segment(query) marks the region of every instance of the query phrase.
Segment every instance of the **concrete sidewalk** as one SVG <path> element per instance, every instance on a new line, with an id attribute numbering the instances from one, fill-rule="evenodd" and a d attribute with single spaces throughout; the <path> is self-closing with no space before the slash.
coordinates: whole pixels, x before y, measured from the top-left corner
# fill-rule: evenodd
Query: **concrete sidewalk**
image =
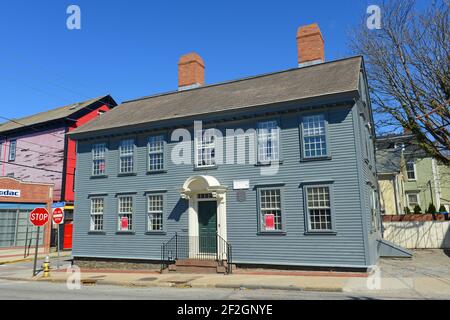
<path id="1" fill-rule="evenodd" d="M 409 297 L 450 299 L 450 259 L 441 251 L 428 251 L 415 252 L 414 259 L 381 259 L 379 268 L 370 274 L 329 272 L 266 271 L 254 270 L 238 270 L 232 275 L 201 274 L 160 273 L 156 270 L 115 270 L 81 269 L 79 276 L 81 285 L 109 285 L 133 287 L 157 287 L 255 289 L 284 290 L 355 293 L 360 296 L 369 295 L 402 296 Z M 58 270 L 52 269 L 49 278 L 43 278 L 42 273 L 33 278 L 30 273 L 29 268 L 23 267 L 19 269 L 13 265 L 5 265 L 0 268 L 0 279 L 23 281 L 35 281 L 68 282 L 72 283 L 78 277 L 66 269 L 71 266 L 66 263 Z"/>
<path id="2" fill-rule="evenodd" d="M 29 255 L 24 258 L 24 249 L 22 248 L 18 249 L 14 248 L 15 249 L 4 249 L 0 250 L 0 265 L 11 264 L 26 261 L 33 261 L 35 253 L 35 248 L 30 249 Z M 45 257 L 44 248 L 40 247 L 38 251 L 38 258 L 41 259 Z M 71 257 L 71 251 L 63 251 L 59 253 L 61 257 Z M 57 257 L 57 252 L 52 252 L 48 254 L 51 257 Z"/>

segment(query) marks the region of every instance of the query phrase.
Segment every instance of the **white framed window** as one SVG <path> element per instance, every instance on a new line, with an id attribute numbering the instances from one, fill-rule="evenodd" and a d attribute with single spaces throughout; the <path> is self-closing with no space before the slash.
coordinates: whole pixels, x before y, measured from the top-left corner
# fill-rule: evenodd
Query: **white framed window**
<path id="1" fill-rule="evenodd" d="M 132 173 L 134 169 L 134 140 L 132 139 L 129 139 L 121 141 L 119 149 L 120 161 L 120 165 L 119 172 L 122 173 Z"/>
<path id="2" fill-rule="evenodd" d="M 103 227 L 104 205 L 104 199 L 102 198 L 92 198 L 91 201 L 91 216 L 90 231 L 103 231 Z"/>
<path id="3" fill-rule="evenodd" d="M 93 162 L 92 173 L 94 176 L 103 175 L 105 174 L 106 168 L 106 161 L 105 157 L 106 153 L 106 143 L 99 143 L 93 145 L 92 152 Z"/>
<path id="4" fill-rule="evenodd" d="M 195 142 L 196 148 L 195 146 L 196 154 L 196 167 L 200 168 L 205 167 L 214 167 L 216 164 L 215 154 L 216 156 L 215 147 L 216 149 L 215 143 L 216 137 L 213 129 L 205 129 L 207 130 L 197 131 L 196 136 Z"/>
<path id="5" fill-rule="evenodd" d="M 121 231 L 132 231 L 133 223 L 133 196 L 119 196 L 118 199 L 118 230 Z"/>
<path id="6" fill-rule="evenodd" d="M 163 135 L 153 136 L 149 137 L 148 144 L 149 162 L 149 166 L 148 170 L 151 172 L 160 171 L 164 170 L 164 153 L 165 143 Z"/>
<path id="7" fill-rule="evenodd" d="M 201 200 L 210 199 L 214 199 L 214 197 L 212 193 L 201 193 L 203 194 L 198 194 L 197 197 L 197 199 Z"/>
<path id="8" fill-rule="evenodd" d="M 273 161 L 280 161 L 280 131 L 277 120 L 271 120 L 269 121 L 263 121 L 258 123 L 257 140 L 257 147 L 258 163 L 269 163 Z"/>
<path id="9" fill-rule="evenodd" d="M 283 222 L 281 196 L 281 189 L 277 188 L 275 189 L 259 189 L 259 205 L 260 217 L 261 221 L 260 226 L 261 231 L 267 232 L 274 231 L 283 231 Z"/>
<path id="10" fill-rule="evenodd" d="M 163 231 L 163 217 L 164 199 L 164 195 L 148 195 L 148 231 Z"/>
<path id="11" fill-rule="evenodd" d="M 330 186 L 309 186 L 305 188 L 306 192 L 306 200 L 308 220 L 308 231 L 333 231 L 332 218 L 331 205 L 331 201 Z"/>
<path id="12" fill-rule="evenodd" d="M 17 141 L 15 140 L 10 140 L 9 145 L 9 161 L 15 161 L 16 157 L 16 153 Z"/>
<path id="13" fill-rule="evenodd" d="M 416 205 L 420 205 L 420 202 L 419 193 L 409 193 L 407 194 L 408 206 L 413 209 Z"/>
<path id="14" fill-rule="evenodd" d="M 378 199 L 376 190 L 372 188 L 371 190 L 370 197 L 370 203 L 371 217 L 372 229 L 375 230 L 377 229 L 378 225 L 377 217 Z"/>
<path id="15" fill-rule="evenodd" d="M 406 163 L 407 179 L 411 181 L 415 181 L 417 178 L 416 170 L 416 166 L 414 162 L 415 161 L 409 161 Z"/>
<path id="16" fill-rule="evenodd" d="M 326 138 L 326 123 L 324 114 L 318 114 L 316 115 L 304 116 L 302 123 L 303 130 L 302 134 L 303 138 L 303 158 L 315 158 L 324 157 L 328 155 L 327 143 Z"/>

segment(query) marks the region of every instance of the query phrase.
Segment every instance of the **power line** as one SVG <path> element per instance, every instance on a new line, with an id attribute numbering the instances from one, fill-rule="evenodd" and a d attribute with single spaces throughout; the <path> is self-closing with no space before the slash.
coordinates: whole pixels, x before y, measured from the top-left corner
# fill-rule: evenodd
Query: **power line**
<path id="1" fill-rule="evenodd" d="M 84 94 L 67 87 L 59 84 L 53 81 L 43 80 L 45 81 L 63 89 L 64 89 L 81 97 L 87 98 L 91 98 L 90 97 Z M 25 59 L 23 55 L 21 60 L 24 61 L 30 65 L 38 66 L 42 71 L 45 71 L 45 74 L 48 74 L 48 68 L 35 62 L 36 61 L 30 62 L 29 60 Z M 16 58 L 22 54 L 10 51 L 9 52 Z M 48 92 L 42 91 L 44 90 L 33 88 L 47 94 L 49 94 Z M 60 79 L 65 79 L 62 76 L 55 73 Z M 114 106 L 107 103 L 105 103 L 105 104 L 112 108 L 116 106 Z M 34 77 L 32 78 L 36 79 L 38 78 Z M 55 94 L 50 94 L 53 95 Z"/>
<path id="2" fill-rule="evenodd" d="M 59 148 L 47 145 L 44 145 L 31 142 L 24 140 L 19 140 L 18 142 L 22 143 L 26 143 L 32 145 L 34 145 L 45 148 L 49 148 L 63 152 L 64 150 L 63 148 Z M 70 158 L 63 155 L 51 154 L 45 153 L 40 151 L 34 150 L 30 148 L 26 148 L 25 151 L 29 151 L 37 153 L 44 155 L 48 155 L 56 157 L 61 157 L 62 159 L 77 160 L 74 158 Z M 5 137 L 7 139 L 8 137 L 4 135 L 0 135 L 1 136 Z M 17 146 L 18 147 L 19 147 L 18 143 Z M 1 142 L 0 144 L 1 146 Z"/>
<path id="3" fill-rule="evenodd" d="M 6 161 L 0 160 L 0 163 L 2 163 L 15 166 L 22 167 L 26 168 L 31 169 L 39 170 L 53 173 L 57 173 L 64 174 L 63 172 L 62 171 L 58 171 L 49 169 L 39 168 L 31 166 L 24 165 L 15 163 L 8 162 Z M 74 175 L 74 174 L 66 172 L 65 174 L 70 175 Z"/>

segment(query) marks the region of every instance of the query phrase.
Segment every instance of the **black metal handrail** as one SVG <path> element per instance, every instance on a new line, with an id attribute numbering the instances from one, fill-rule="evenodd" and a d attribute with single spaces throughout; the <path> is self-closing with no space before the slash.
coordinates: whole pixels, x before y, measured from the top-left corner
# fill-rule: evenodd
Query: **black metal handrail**
<path id="1" fill-rule="evenodd" d="M 226 241 L 217 232 L 215 233 L 204 234 L 197 236 L 180 235 L 177 233 L 167 242 L 161 245 L 161 271 L 167 268 L 169 265 L 177 260 L 183 259 L 206 260 L 214 260 L 226 268 L 227 273 L 232 273 L 232 246 Z"/>

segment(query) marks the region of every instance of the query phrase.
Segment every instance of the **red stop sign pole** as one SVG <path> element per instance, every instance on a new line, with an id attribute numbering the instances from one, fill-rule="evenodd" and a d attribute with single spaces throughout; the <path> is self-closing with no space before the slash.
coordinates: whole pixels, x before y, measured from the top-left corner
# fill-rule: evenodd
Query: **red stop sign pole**
<path id="1" fill-rule="evenodd" d="M 37 275 L 36 274 L 37 259 L 38 253 L 39 239 L 40 227 L 43 226 L 48 223 L 49 219 L 49 212 L 44 208 L 37 208 L 32 211 L 31 212 L 29 218 L 30 221 L 33 225 L 38 227 L 37 230 L 36 244 L 35 251 L 35 255 L 33 271 L 33 276 Z"/>

